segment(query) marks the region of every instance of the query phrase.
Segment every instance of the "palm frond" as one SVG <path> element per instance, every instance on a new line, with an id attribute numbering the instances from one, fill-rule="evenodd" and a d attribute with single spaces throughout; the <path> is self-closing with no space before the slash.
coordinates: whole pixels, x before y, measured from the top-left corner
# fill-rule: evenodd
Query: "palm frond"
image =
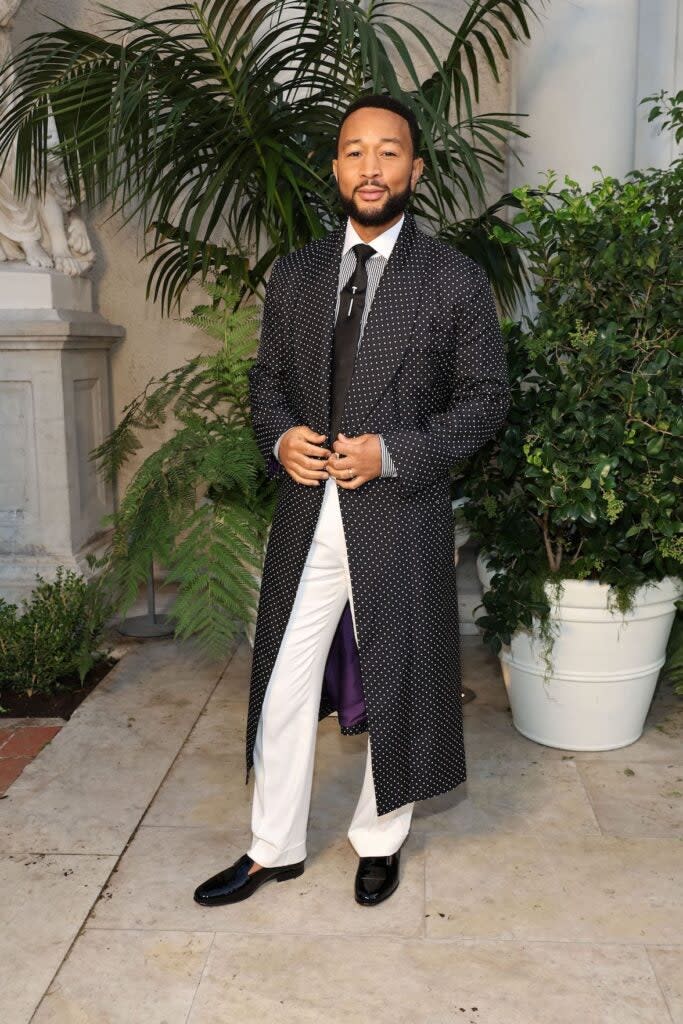
<path id="1" fill-rule="evenodd" d="M 519 200 L 513 194 L 504 194 L 497 202 L 489 207 L 478 217 L 464 219 L 443 231 L 441 237 L 477 261 L 484 269 L 504 313 L 511 313 L 518 295 L 526 290 L 531 282 L 525 263 L 521 255 L 521 245 L 525 239 L 521 230 L 508 223 L 501 215 L 504 208 L 520 208 Z"/>
<path id="2" fill-rule="evenodd" d="M 223 274 L 239 289 L 238 304 L 261 287 L 270 264 L 279 255 L 320 236 L 334 226 L 339 212 L 330 168 L 339 115 L 348 102 L 371 90 L 401 96 L 416 113 L 424 140 L 425 172 L 413 209 L 439 233 L 459 218 L 475 216 L 484 201 L 486 169 L 503 167 L 505 137 L 525 134 L 511 115 L 474 115 L 471 97 L 478 98 L 481 62 L 496 76 L 510 40 L 528 38 L 531 0 L 475 0 L 459 24 L 450 24 L 404 0 L 377 0 L 366 6 L 350 0 L 270 0 L 258 5 L 240 0 L 203 0 L 176 3 L 143 17 L 100 4 L 108 26 L 103 35 L 77 30 L 53 18 L 53 30 L 31 34 L 6 65 L 0 79 L 0 102 L 5 112 L 0 128 L 0 164 L 16 154 L 16 189 L 23 195 L 34 177 L 41 192 L 47 181 L 48 117 L 53 115 L 59 141 L 53 151 L 63 159 L 70 194 L 94 207 L 107 201 L 123 223 L 141 218 L 147 254 L 153 257 L 147 290 L 168 314 L 191 282 Z M 415 21 L 419 9 L 449 48 L 443 60 Z M 430 73 L 420 82 L 417 59 Z"/>

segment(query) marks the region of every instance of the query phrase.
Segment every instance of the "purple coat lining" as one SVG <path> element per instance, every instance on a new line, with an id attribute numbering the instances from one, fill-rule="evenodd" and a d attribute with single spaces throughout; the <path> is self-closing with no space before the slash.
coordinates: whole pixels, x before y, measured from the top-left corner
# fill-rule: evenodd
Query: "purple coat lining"
<path id="1" fill-rule="evenodd" d="M 366 717 L 366 710 L 361 678 L 359 654 L 356 642 L 350 605 L 347 601 L 335 632 L 328 655 L 324 671 L 323 684 L 323 696 L 327 698 L 332 710 L 337 711 L 340 725 L 346 728 L 360 724 Z M 277 476 L 282 466 L 273 454 L 268 457 L 268 476 Z"/>
<path id="2" fill-rule="evenodd" d="M 349 601 L 347 601 L 333 638 L 324 671 L 323 692 L 333 709 L 337 711 L 340 725 L 344 727 L 356 726 L 366 718 L 366 710 L 361 678 L 359 655 L 354 633 L 352 616 Z"/>

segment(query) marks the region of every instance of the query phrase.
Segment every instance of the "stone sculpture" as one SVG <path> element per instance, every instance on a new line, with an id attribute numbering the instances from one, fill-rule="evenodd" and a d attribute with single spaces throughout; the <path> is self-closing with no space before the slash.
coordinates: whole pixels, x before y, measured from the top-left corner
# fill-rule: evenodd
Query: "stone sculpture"
<path id="1" fill-rule="evenodd" d="M 20 261 L 37 268 L 53 268 L 71 277 L 83 275 L 93 264 L 95 256 L 84 221 L 67 188 L 65 171 L 61 159 L 53 154 L 47 155 L 48 178 L 45 193 L 41 198 L 34 181 L 26 196 L 20 199 L 16 196 L 14 173 L 15 149 L 14 146 L 0 174 L 0 261 L 11 260 Z M 0 68 L 11 54 L 11 20 L 23 0 L 0 0 Z M 57 141 L 56 127 L 51 116 L 48 121 L 48 142 L 53 146 Z M 2 91 L 12 81 L 13 72 L 6 68 L 2 78 Z M 0 120 L 5 111 L 0 103 Z"/>

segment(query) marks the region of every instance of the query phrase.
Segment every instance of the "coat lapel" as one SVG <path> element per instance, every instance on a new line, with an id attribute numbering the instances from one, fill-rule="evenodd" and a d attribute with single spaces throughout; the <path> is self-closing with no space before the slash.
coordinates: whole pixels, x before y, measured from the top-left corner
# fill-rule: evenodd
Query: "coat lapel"
<path id="1" fill-rule="evenodd" d="M 402 361 L 404 349 L 410 342 L 419 308 L 427 262 L 418 260 L 419 236 L 413 215 L 406 210 L 404 222 L 375 293 L 356 358 L 353 376 L 346 399 L 344 419 L 355 432 L 363 430 L 363 423 L 383 394 Z M 307 273 L 305 285 L 298 299 L 293 323 L 298 337 L 295 349 L 303 402 L 308 424 L 314 429 L 325 434 L 329 428 L 330 406 L 329 382 L 331 378 L 335 317 L 340 265 L 345 235 L 345 224 L 322 239 Z M 398 333 L 391 324 L 400 324 L 402 329 Z"/>
<path id="2" fill-rule="evenodd" d="M 374 296 L 356 358 L 353 375 L 345 403 L 344 419 L 354 434 L 364 429 L 366 419 L 382 396 L 403 360 L 404 349 L 410 344 L 423 290 L 423 280 L 427 272 L 425 262 L 418 259 L 419 236 L 413 216 L 406 210 L 405 219 Z"/>
<path id="3" fill-rule="evenodd" d="M 345 231 L 345 225 L 330 233 L 320 242 L 314 261 L 308 268 L 306 282 L 298 299 L 294 322 L 296 332 L 295 347 L 300 384 L 300 392 L 307 416 L 306 422 L 313 429 L 325 434 L 329 428 L 330 408 L 329 382 L 331 378 L 335 313 L 339 274 Z"/>

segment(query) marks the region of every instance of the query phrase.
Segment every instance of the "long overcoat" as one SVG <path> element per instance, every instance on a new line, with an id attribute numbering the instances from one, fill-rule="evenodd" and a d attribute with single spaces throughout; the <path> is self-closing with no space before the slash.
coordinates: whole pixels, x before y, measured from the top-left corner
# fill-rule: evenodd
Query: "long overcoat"
<path id="1" fill-rule="evenodd" d="M 369 731 L 377 812 L 381 815 L 408 802 L 428 798 L 458 786 L 466 777 L 461 698 L 459 627 L 449 468 L 476 451 L 504 424 L 510 395 L 506 355 L 489 281 L 479 265 L 462 252 L 421 231 L 408 211 L 373 298 L 344 407 L 340 431 L 351 437 L 365 432 L 382 434 L 399 475 L 372 479 L 355 489 L 338 488 L 349 563 L 366 718 L 362 726 L 340 727 L 342 732 Z M 276 260 L 267 286 L 258 354 L 249 375 L 253 427 L 259 448 L 280 484 L 265 557 L 255 633 L 246 733 L 246 779 L 253 764 L 254 740 L 266 690 L 287 623 L 320 511 L 324 488 L 296 483 L 271 455 L 281 432 L 299 423 L 328 434 L 335 309 L 345 227 Z M 323 690 L 318 720 L 333 710 Z"/>

